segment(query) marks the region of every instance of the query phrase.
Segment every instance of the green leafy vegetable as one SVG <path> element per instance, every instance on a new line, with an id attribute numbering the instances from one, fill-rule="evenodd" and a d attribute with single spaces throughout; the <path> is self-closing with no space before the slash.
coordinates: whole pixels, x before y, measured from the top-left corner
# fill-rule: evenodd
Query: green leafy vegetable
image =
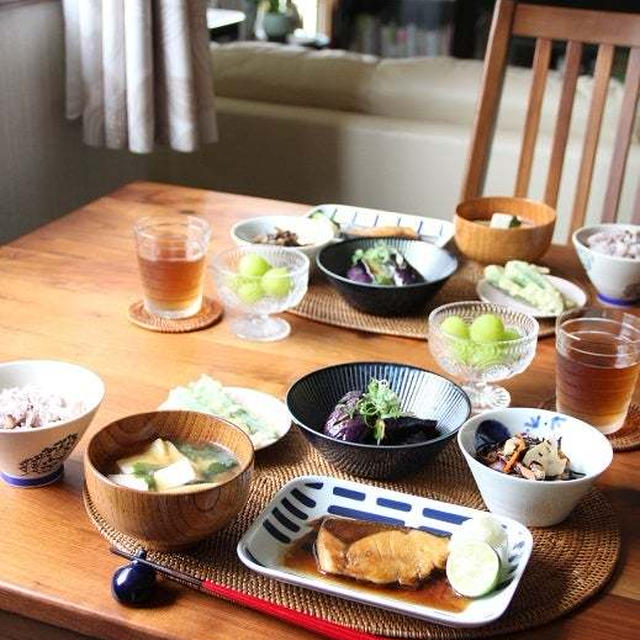
<path id="1" fill-rule="evenodd" d="M 154 472 L 160 468 L 160 466 L 142 462 L 135 462 L 133 466 L 133 475 L 145 481 L 149 490 L 155 490 L 155 485 Z"/>
<path id="2" fill-rule="evenodd" d="M 388 381 L 384 380 L 371 379 L 366 391 L 357 402 L 353 414 L 360 414 L 369 427 L 373 429 L 374 437 L 379 445 L 385 435 L 385 419 L 390 418 L 396 418 L 402 415 L 400 400 L 398 396 L 390 387 Z"/>

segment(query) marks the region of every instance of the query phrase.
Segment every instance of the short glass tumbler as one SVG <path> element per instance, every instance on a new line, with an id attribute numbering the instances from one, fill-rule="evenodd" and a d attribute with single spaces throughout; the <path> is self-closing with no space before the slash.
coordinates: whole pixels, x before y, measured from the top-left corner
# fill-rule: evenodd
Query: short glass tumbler
<path id="1" fill-rule="evenodd" d="M 144 294 L 144 306 L 146 311 L 153 315 L 169 319 L 178 319 L 193 316 L 199 312 L 202 302 L 206 255 L 211 234 L 211 228 L 207 221 L 195 216 L 176 214 L 150 216 L 137 220 L 134 225 L 138 262 Z"/>
<path id="2" fill-rule="evenodd" d="M 502 387 L 490 384 L 492 382 L 509 378 L 524 371 L 532 361 L 536 351 L 539 326 L 535 318 L 500 305 L 481 302 L 469 301 L 452 303 L 438 307 L 429 314 L 429 334 L 428 338 L 430 351 L 440 366 L 448 373 L 462 381 L 462 387 L 471 399 L 473 413 L 508 407 L 510 403 L 510 393 Z M 442 331 L 441 324 L 447 317 L 458 316 L 469 326 L 479 315 L 492 314 L 500 317 L 506 329 L 516 330 L 520 337 L 516 339 L 504 340 L 487 343 L 475 343 L 468 339 L 453 336 Z"/>
<path id="3" fill-rule="evenodd" d="M 557 410 L 571 415 L 592 425 L 605 434 L 613 433 L 623 426 L 637 381 L 640 367 L 640 319 L 621 310 L 597 308 L 583 308 L 564 313 L 557 319 L 556 334 L 557 364 L 556 369 L 556 402 Z"/>
<path id="4" fill-rule="evenodd" d="M 213 258 L 210 267 L 219 297 L 227 307 L 239 314 L 232 322 L 232 329 L 235 335 L 248 340 L 261 341 L 273 341 L 283 339 L 290 334 L 290 325 L 285 319 L 269 317 L 275 313 L 279 313 L 297 305 L 302 299 L 307 291 L 310 265 L 309 259 L 300 251 L 290 248 L 259 246 L 244 246 L 224 251 Z M 265 260 L 268 266 L 263 261 L 260 269 L 261 258 Z"/>

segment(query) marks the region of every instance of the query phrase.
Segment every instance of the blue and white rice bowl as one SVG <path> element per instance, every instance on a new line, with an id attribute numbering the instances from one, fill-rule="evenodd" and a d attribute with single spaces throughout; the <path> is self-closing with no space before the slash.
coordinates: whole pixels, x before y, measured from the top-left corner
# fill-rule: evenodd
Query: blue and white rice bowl
<path id="1" fill-rule="evenodd" d="M 0 478 L 11 486 L 29 488 L 42 486 L 53 483 L 63 475 L 63 463 L 77 444 L 93 418 L 104 396 L 104 383 L 95 373 L 76 364 L 51 360 L 20 360 L 0 364 L 0 390 L 31 385 L 41 388 L 47 392 L 59 394 L 69 403 L 78 405 L 78 413 L 65 420 L 34 428 L 27 427 L 8 429 L 0 428 Z"/>
<path id="2" fill-rule="evenodd" d="M 597 291 L 598 299 L 605 304 L 615 306 L 633 306 L 640 301 L 640 260 L 632 258 L 613 256 L 594 250 L 588 246 L 587 241 L 590 236 L 602 231 L 622 231 L 627 230 L 636 232 L 640 231 L 640 225 L 622 224 L 612 224 L 595 225 L 581 228 L 574 232 L 572 241 L 581 262 L 589 278 Z"/>

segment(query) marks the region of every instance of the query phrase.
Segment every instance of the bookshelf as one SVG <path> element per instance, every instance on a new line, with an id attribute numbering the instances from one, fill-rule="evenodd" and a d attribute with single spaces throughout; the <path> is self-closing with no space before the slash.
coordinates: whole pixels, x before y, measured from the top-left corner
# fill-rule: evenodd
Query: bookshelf
<path id="1" fill-rule="evenodd" d="M 332 32 L 332 46 L 362 53 L 377 55 L 383 57 L 407 57 L 416 56 L 447 55 L 451 53 L 454 31 L 457 0 L 341 0 L 334 6 Z"/>

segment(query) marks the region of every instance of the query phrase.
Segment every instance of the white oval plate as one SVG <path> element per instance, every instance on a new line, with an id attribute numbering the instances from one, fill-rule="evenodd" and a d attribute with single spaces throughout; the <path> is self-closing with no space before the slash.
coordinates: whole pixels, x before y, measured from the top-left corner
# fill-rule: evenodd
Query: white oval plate
<path id="1" fill-rule="evenodd" d="M 277 437 L 265 441 L 259 436 L 249 436 L 257 452 L 277 442 L 287 434 L 291 425 L 291 419 L 286 405 L 276 397 L 267 393 L 249 388 L 224 386 L 224 390 L 237 402 L 248 408 L 253 414 L 272 426 L 277 431 Z M 189 408 L 170 405 L 166 402 L 158 407 L 159 410 L 180 410 Z"/>
<path id="2" fill-rule="evenodd" d="M 481 301 L 502 305 L 521 312 L 526 313 L 540 319 L 556 318 L 558 314 L 545 314 L 538 309 L 532 306 L 512 297 L 505 292 L 492 285 L 485 278 L 477 284 L 476 291 Z M 550 275 L 546 276 L 555 287 L 564 295 L 575 302 L 579 308 L 584 306 L 587 302 L 588 297 L 586 293 L 582 288 L 570 281 L 556 276 Z"/>
<path id="3" fill-rule="evenodd" d="M 248 388 L 238 387 L 224 387 L 224 390 L 235 400 L 239 403 L 249 408 L 252 413 L 274 427 L 277 432 L 277 437 L 267 441 L 256 443 L 254 441 L 254 447 L 256 451 L 263 449 L 277 442 L 287 434 L 291 426 L 291 419 L 286 405 L 276 397 L 270 394 L 260 391 Z"/>

